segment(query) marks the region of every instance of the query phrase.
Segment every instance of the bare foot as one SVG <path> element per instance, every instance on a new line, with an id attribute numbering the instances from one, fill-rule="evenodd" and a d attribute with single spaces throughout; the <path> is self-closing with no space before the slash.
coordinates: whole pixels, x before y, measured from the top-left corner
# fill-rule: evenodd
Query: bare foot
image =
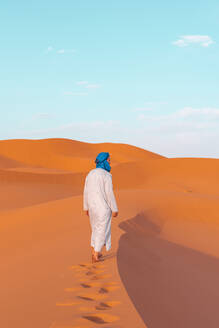
<path id="1" fill-rule="evenodd" d="M 93 253 L 92 256 L 92 263 L 98 262 L 99 261 L 99 257 L 94 255 Z"/>
<path id="2" fill-rule="evenodd" d="M 103 256 L 101 253 L 97 252 L 94 251 L 92 255 L 92 263 L 103 261 L 104 260 L 100 258 Z"/>
<path id="3" fill-rule="evenodd" d="M 95 251 L 93 247 L 91 247 L 92 251 L 92 256 L 96 254 L 94 253 L 98 253 L 98 256 L 99 258 L 103 256 L 103 254 L 99 252 L 95 252 Z"/>

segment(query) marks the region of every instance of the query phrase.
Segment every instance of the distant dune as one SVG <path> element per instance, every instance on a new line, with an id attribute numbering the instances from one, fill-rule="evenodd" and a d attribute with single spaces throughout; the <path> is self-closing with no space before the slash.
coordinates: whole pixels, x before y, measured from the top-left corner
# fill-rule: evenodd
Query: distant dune
<path id="1" fill-rule="evenodd" d="M 0 318 L 0 326 L 10 328 L 77 328 L 103 326 L 107 328 L 129 327 L 168 328 L 219 328 L 219 316 L 217 306 L 219 295 L 219 159 L 187 158 L 167 158 L 131 145 L 110 143 L 94 144 L 59 138 L 56 139 L 29 140 L 21 139 L 0 141 L 0 244 L 1 296 L 2 312 Z M 113 249 L 105 258 L 104 263 L 91 268 L 89 243 L 90 233 L 89 222 L 82 210 L 82 196 L 84 179 L 89 170 L 95 167 L 94 160 L 99 151 L 109 151 L 111 155 L 113 181 L 119 208 L 119 217 L 112 221 Z"/>
<path id="2" fill-rule="evenodd" d="M 49 168 L 54 168 L 63 170 L 67 170 L 75 172 L 83 172 L 91 169 L 97 153 L 106 150 L 111 153 L 114 163 L 124 163 L 146 159 L 161 158 L 159 155 L 133 146 L 122 144 L 111 144 L 107 143 L 99 144 L 92 144 L 66 139 L 53 139 L 31 140 L 16 139 L 14 140 L 0 140 L 0 154 L 14 160 L 30 166 Z"/>
<path id="3" fill-rule="evenodd" d="M 9 168 L 18 168 L 24 166 L 24 164 L 10 158 L 4 156 L 0 156 L 0 168 L 6 169 Z"/>

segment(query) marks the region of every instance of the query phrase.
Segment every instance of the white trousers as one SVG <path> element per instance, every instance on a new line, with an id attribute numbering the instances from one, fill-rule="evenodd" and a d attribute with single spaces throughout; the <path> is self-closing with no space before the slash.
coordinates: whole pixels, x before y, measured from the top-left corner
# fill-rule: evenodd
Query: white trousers
<path id="1" fill-rule="evenodd" d="M 89 215 L 92 233 L 91 234 L 91 245 L 94 249 L 96 252 L 100 252 L 105 243 L 106 246 L 106 251 L 110 250 L 111 246 L 111 225 L 112 211 L 109 209 L 101 213 L 97 213 L 96 208 L 94 209 L 90 208 L 89 211 Z"/>

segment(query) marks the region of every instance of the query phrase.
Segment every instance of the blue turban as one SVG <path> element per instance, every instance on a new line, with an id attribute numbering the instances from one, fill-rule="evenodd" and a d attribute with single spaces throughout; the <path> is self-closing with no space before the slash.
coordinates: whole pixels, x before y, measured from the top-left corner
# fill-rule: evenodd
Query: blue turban
<path id="1" fill-rule="evenodd" d="M 101 154 L 100 152 L 96 158 L 95 162 L 96 164 L 96 168 L 101 168 L 107 170 L 109 173 L 111 169 L 111 167 L 108 161 L 107 160 L 109 157 L 110 156 L 108 152 L 101 152 Z"/>

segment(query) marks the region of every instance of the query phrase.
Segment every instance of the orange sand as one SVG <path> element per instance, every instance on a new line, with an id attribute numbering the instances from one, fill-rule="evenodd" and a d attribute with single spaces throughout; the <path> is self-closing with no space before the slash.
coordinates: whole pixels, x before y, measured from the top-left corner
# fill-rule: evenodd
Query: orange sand
<path id="1" fill-rule="evenodd" d="M 65 139 L 45 139 L 43 140 L 8 140 L 0 141 L 0 252 L 1 258 L 0 302 L 1 306 L 0 327 L 11 328 L 77 328 L 103 326 L 107 328 L 131 327 L 166 328 L 219 328 L 219 316 L 217 307 L 219 295 L 219 222 L 219 159 L 197 159 L 191 158 L 169 159 L 133 146 L 121 144 L 91 144 Z M 91 267 L 89 245 L 90 231 L 88 218 L 82 213 L 82 195 L 84 178 L 88 171 L 93 168 L 95 156 L 99 151 L 109 151 L 112 159 L 113 182 L 120 212 L 118 217 L 112 221 L 113 249 L 106 254 L 104 262 Z"/>

